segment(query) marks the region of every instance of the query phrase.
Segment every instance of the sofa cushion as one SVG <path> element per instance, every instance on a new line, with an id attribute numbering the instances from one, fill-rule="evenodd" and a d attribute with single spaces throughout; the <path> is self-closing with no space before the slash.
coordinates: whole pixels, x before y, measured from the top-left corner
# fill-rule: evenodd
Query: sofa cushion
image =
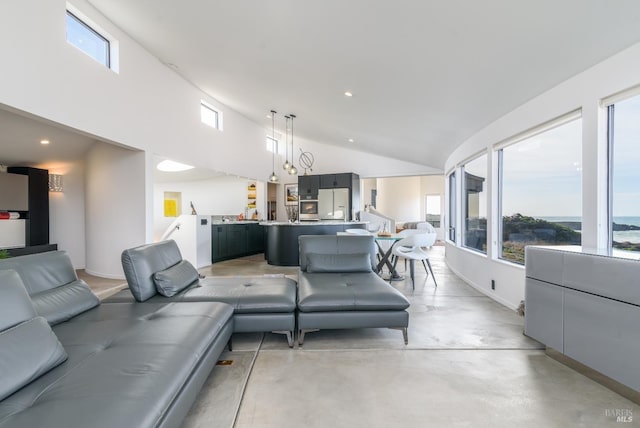
<path id="1" fill-rule="evenodd" d="M 372 268 L 369 253 L 337 254 L 307 253 L 307 272 L 323 273 L 338 272 L 371 272 Z"/>
<path id="2" fill-rule="evenodd" d="M 280 313 L 290 314 L 296 310 L 296 297 L 297 289 L 295 280 L 284 277 L 261 276 L 229 277 L 208 277 L 199 280 L 198 287 L 192 287 L 169 298 L 158 294 L 147 300 L 148 303 L 185 302 L 223 302 L 232 306 L 235 314 Z M 134 300 L 130 290 L 125 289 L 106 299 L 103 303 L 128 303 Z"/>
<path id="3" fill-rule="evenodd" d="M 190 262 L 183 260 L 171 267 L 155 273 L 153 277 L 157 292 L 164 296 L 171 297 L 180 292 L 199 280 L 198 272 Z"/>
<path id="4" fill-rule="evenodd" d="M 71 283 L 38 293 L 31 296 L 34 307 L 38 315 L 43 316 L 52 326 L 65 321 L 100 304 L 100 300 L 83 280 L 76 280 Z"/>
<path id="5" fill-rule="evenodd" d="M 172 240 L 169 240 L 124 250 L 121 257 L 123 269 L 130 289 L 136 300 L 141 302 L 148 299 L 157 293 L 153 275 L 157 272 L 164 270 L 178 263 L 183 259 L 176 243 Z"/>
<path id="6" fill-rule="evenodd" d="M 22 256 L 0 260 L 0 270 L 11 269 L 17 271 L 29 294 L 31 295 L 70 283 L 78 279 L 70 259 L 66 252 L 62 251 L 52 251 Z"/>
<path id="7" fill-rule="evenodd" d="M 368 253 L 370 256 L 371 271 L 376 264 L 375 254 L 376 256 L 374 237 L 365 235 L 303 235 L 299 237 L 299 260 L 300 270 L 304 272 L 307 270 L 307 254 L 329 254 L 343 256 L 349 254 L 357 254 Z"/>
<path id="8" fill-rule="evenodd" d="M 36 317 L 15 326 L 0 333 L 0 380 L 0 400 L 4 399 L 58 365 L 67 359 L 67 354 L 60 343 L 47 322 L 43 317 Z"/>
<path id="9" fill-rule="evenodd" d="M 396 311 L 403 310 L 409 307 L 409 303 L 405 296 L 374 273 L 316 273 L 300 272 L 298 286 L 298 309 L 303 312 L 352 311 L 380 311 L 389 310 Z"/>
<path id="10" fill-rule="evenodd" d="M 36 313 L 26 290 L 17 272 L 13 270 L 4 270 L 0 272 L 0 288 L 2 295 L 0 298 L 0 331 L 3 331 L 20 323 L 36 317 Z"/>
<path id="11" fill-rule="evenodd" d="M 37 316 L 26 289 L 18 273 L 13 270 L 2 270 L 0 274 L 0 364 L 0 401 L 61 363 L 67 358 L 65 351 L 45 319 Z"/>

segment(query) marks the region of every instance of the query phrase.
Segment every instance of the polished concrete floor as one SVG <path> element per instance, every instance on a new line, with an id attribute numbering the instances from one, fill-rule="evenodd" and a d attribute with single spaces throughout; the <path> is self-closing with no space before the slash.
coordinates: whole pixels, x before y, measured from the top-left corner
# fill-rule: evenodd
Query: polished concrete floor
<path id="1" fill-rule="evenodd" d="M 444 247 L 433 247 L 431 257 L 439 287 L 417 265 L 415 291 L 409 279 L 392 284 L 410 299 L 409 345 L 404 346 L 401 331 L 385 329 L 327 330 L 307 334 L 303 348 L 289 349 L 283 336 L 272 334 L 234 335 L 234 351 L 221 355 L 230 364 L 216 366 L 183 425 L 187 427 L 428 427 L 595 427 L 639 425 L 640 410 L 637 405 L 546 355 L 540 344 L 523 335 L 523 318 L 468 286 L 451 272 L 444 262 Z M 200 271 L 209 275 L 242 275 L 283 274 L 296 278 L 298 269 L 268 266 L 261 255 L 214 264 Z M 632 422 L 617 421 L 617 415 L 631 415 Z"/>
<path id="2" fill-rule="evenodd" d="M 88 273 L 84 269 L 76 270 L 78 278 L 84 280 L 95 294 L 102 300 L 127 287 L 126 281 L 121 279 L 111 279 L 94 276 Z"/>

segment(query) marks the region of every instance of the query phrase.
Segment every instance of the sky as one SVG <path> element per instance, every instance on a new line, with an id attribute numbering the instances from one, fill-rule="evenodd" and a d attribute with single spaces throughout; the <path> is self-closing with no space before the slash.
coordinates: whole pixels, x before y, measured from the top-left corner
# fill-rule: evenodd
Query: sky
<path id="1" fill-rule="evenodd" d="M 578 119 L 504 148 L 503 153 L 503 184 L 502 211 L 504 215 L 512 215 L 516 213 L 536 217 L 580 217 L 582 208 L 581 198 L 582 164 L 582 119 Z M 617 103 L 615 107 L 614 134 L 613 201 L 613 216 L 640 216 L 640 95 Z M 465 172 L 487 178 L 487 154 L 468 162 L 465 166 Z M 486 187 L 480 196 L 480 216 L 486 216 Z"/>
<path id="2" fill-rule="evenodd" d="M 636 96 L 615 104 L 614 137 L 613 200 L 613 216 L 640 216 L 640 96 Z"/>
<path id="3" fill-rule="evenodd" d="M 569 216 L 581 216 L 582 207 L 581 194 L 582 169 L 581 165 L 582 149 L 582 120 L 578 119 L 505 148 L 503 152 L 503 213 L 508 216 L 517 213 L 536 217 Z"/>

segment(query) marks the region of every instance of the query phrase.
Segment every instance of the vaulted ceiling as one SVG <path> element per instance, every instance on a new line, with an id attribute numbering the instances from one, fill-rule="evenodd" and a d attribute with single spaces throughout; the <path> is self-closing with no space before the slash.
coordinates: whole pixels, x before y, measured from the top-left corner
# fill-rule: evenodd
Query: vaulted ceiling
<path id="1" fill-rule="evenodd" d="M 523 2 L 510 0 L 461 1 L 405 0 L 324 0 L 320 2 L 285 0 L 249 1 L 89 0 L 96 8 L 158 58 L 208 94 L 268 129 L 271 121 L 265 117 L 270 109 L 296 114 L 295 136 L 327 144 L 334 144 L 441 169 L 447 156 L 469 136 L 528 100 L 640 40 L 640 3 L 636 0 L 576 0 Z M 0 110 L 0 164 L 35 164 L 72 161 L 82 157 L 94 139 L 58 125 Z M 55 148 L 42 147 L 38 142 L 44 135 L 57 141 Z"/>
<path id="2" fill-rule="evenodd" d="M 477 131 L 528 100 L 640 40 L 640 3 L 636 0 L 539 0 L 532 2 L 505 0 L 466 1 L 400 0 L 334 0 L 312 1 L 280 0 L 256 1 L 88 0 L 94 6 L 159 59 L 214 98 L 267 128 L 271 122 L 264 116 L 273 108 L 282 113 L 296 113 L 295 134 L 308 140 L 343 146 L 439 168 L 453 149 Z"/>

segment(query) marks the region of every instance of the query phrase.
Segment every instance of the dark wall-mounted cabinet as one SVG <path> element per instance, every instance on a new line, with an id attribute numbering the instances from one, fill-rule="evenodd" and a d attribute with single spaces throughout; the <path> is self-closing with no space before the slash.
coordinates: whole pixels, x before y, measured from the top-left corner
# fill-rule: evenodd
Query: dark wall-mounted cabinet
<path id="1" fill-rule="evenodd" d="M 245 224 L 212 224 L 212 263 L 264 252 L 264 227 L 256 223 L 249 223 Z"/>
<path id="2" fill-rule="evenodd" d="M 42 169 L 27 167 L 10 167 L 6 170 L 10 173 L 24 175 L 28 177 L 28 211 L 26 223 L 26 235 L 25 243 L 27 247 L 32 246 L 45 245 L 49 244 L 49 205 L 48 182 L 48 171 Z"/>
<path id="3" fill-rule="evenodd" d="M 308 175 L 304 176 L 298 176 L 298 188 L 299 196 L 300 200 L 316 200 L 318 197 L 318 191 L 320 184 L 320 176 L 316 175 Z"/>
<path id="4" fill-rule="evenodd" d="M 352 188 L 352 177 L 357 174 L 347 173 L 342 173 L 340 174 L 326 174 L 320 175 L 320 189 L 346 188 Z"/>

